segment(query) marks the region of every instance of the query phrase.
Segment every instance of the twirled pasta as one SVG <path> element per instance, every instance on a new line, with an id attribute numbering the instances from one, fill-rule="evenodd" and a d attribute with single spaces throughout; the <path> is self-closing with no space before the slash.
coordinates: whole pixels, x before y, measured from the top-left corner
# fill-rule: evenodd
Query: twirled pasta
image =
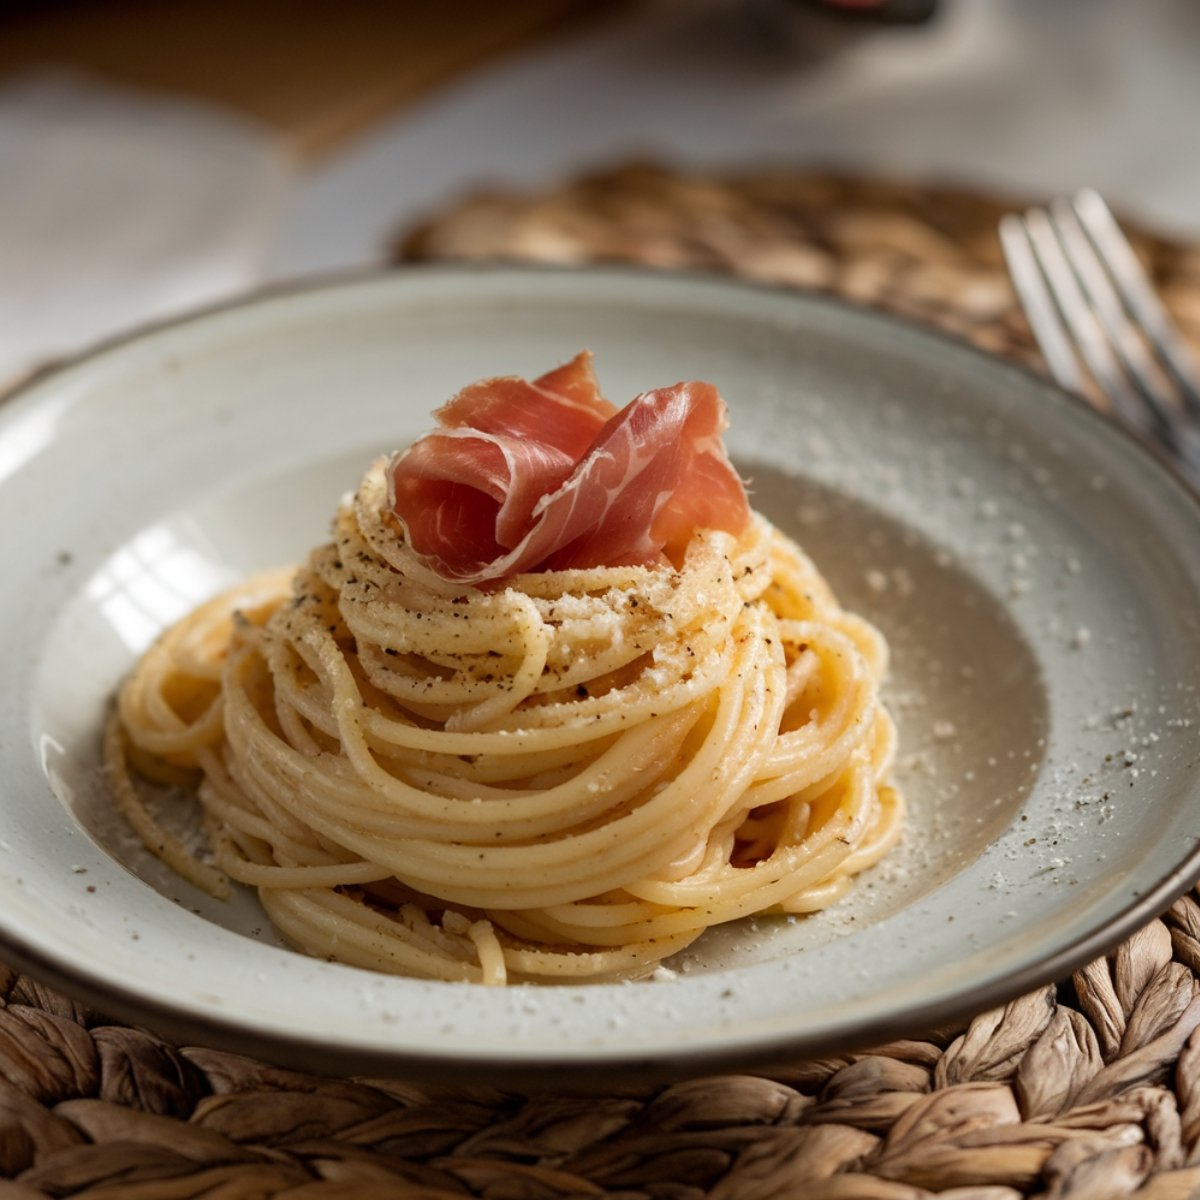
<path id="1" fill-rule="evenodd" d="M 879 697 L 887 646 L 870 624 L 840 608 L 822 577 L 794 543 L 757 516 L 745 536 L 698 532 L 679 567 L 617 567 L 526 574 L 490 591 L 450 584 L 419 563 L 388 519 L 382 463 L 376 465 L 336 517 L 334 538 L 293 574 L 259 578 L 201 607 L 159 639 L 124 684 L 105 743 L 117 803 L 153 851 L 190 880 L 220 895 L 228 878 L 257 887 L 266 912 L 286 940 L 306 952 L 362 967 L 435 979 L 483 981 L 600 979 L 643 975 L 714 925 L 758 913 L 806 913 L 829 905 L 897 840 L 903 803 L 888 779 L 895 729 Z M 153 822 L 132 772 L 162 780 L 196 774 L 213 863 L 198 861 Z"/>

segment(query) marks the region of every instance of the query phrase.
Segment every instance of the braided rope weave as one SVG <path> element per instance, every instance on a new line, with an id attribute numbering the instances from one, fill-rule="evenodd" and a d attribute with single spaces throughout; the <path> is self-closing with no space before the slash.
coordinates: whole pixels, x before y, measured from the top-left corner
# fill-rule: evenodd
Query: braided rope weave
<path id="1" fill-rule="evenodd" d="M 1019 1197 L 1172 1200 L 1200 1195 L 1200 895 L 1193 892 L 1107 957 L 1065 981 L 978 1016 L 966 1027 L 743 1077 L 727 1075 L 587 1096 L 416 1086 L 397 1080 L 319 1079 L 206 1048 L 174 1048 L 148 1032 L 118 1025 L 0 965 L 0 1200 L 53 1196 L 105 1200 L 366 1200 L 372 1198 L 531 1200 L 600 1196 L 632 1200 L 759 1200 L 796 1196 L 811 1200 L 1015 1200 Z M 1036 362 L 1036 353 L 1007 285 L 993 231 L 1000 204 L 964 194 L 810 176 L 764 175 L 736 180 L 685 179 L 646 167 L 578 182 L 546 197 L 478 197 L 405 239 L 403 257 L 513 257 L 572 262 L 598 258 L 736 269 L 758 278 L 821 287 L 929 319 L 993 349 Z M 1138 242 L 1176 314 L 1192 336 L 1200 335 L 1200 253 L 1143 237 Z"/>
<path id="2" fill-rule="evenodd" d="M 0 1176 L 0 1200 L 49 1195 L 90 1200 L 285 1197 L 289 1200 L 483 1197 L 506 1200 L 607 1196 L 631 1200 L 756 1200 L 800 1194 L 808 1200 L 924 1200 L 1015 1200 L 1019 1197 L 1168 1200 L 1200 1195 L 1200 903 L 1193 894 L 1060 988 L 1047 987 L 977 1017 L 958 1036 L 918 1038 L 747 1076 L 712 1076 L 658 1088 L 588 1096 L 414 1087 L 397 1080 L 337 1080 L 307 1076 L 218 1051 L 174 1048 L 143 1031 L 112 1024 L 22 976 L 0 975 Z"/>

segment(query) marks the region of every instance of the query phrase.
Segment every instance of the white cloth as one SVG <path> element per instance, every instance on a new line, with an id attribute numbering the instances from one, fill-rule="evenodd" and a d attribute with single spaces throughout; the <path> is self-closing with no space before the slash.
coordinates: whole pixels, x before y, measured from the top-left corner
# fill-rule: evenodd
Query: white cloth
<path id="1" fill-rule="evenodd" d="M 42 362 L 144 322 L 235 294 L 260 280 L 286 194 L 291 169 L 275 138 L 267 131 L 203 105 L 121 88 L 79 76 L 53 73 L 32 75 L 0 87 L 0 386 Z"/>

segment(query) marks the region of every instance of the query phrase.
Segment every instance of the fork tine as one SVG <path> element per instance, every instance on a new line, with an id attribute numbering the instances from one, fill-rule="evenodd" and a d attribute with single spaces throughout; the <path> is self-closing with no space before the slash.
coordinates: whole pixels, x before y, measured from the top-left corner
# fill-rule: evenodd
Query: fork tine
<path id="1" fill-rule="evenodd" d="M 1106 333 L 1126 374 L 1152 413 L 1160 436 L 1176 446 L 1180 439 L 1179 420 L 1174 395 L 1128 315 L 1093 244 L 1084 231 L 1071 204 L 1059 199 L 1049 206 L 1053 222 L 1067 261 L 1075 273 L 1094 314 Z"/>
<path id="2" fill-rule="evenodd" d="M 1146 406 L 1132 387 L 1109 347 L 1106 335 L 1085 298 L 1047 213 L 1036 208 L 1025 213 L 1024 225 L 1034 257 L 1041 270 L 1060 315 L 1092 375 L 1120 418 L 1139 431 L 1149 432 Z"/>
<path id="3" fill-rule="evenodd" d="M 1200 369 L 1186 344 L 1158 299 L 1141 265 L 1103 198 L 1091 188 L 1078 192 L 1072 204 L 1081 225 L 1107 267 L 1126 306 L 1140 325 L 1194 415 L 1200 418 Z"/>
<path id="4" fill-rule="evenodd" d="M 1002 217 L 999 228 L 1000 238 L 1012 281 L 1022 307 L 1029 318 L 1032 330 L 1054 378 L 1066 389 L 1081 393 L 1085 387 L 1085 379 L 1035 257 L 1023 221 L 1013 213 Z"/>

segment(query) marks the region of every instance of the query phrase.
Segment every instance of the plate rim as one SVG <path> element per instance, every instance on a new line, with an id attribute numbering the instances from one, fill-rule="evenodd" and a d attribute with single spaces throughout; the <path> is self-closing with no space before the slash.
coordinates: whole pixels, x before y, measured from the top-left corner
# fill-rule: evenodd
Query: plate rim
<path id="1" fill-rule="evenodd" d="M 1098 411 L 1087 399 L 1035 370 L 1032 366 L 977 345 L 965 337 L 905 313 L 895 312 L 818 288 L 763 281 L 701 268 L 660 268 L 614 261 L 573 264 L 495 259 L 481 260 L 434 260 L 335 268 L 297 277 L 271 281 L 232 296 L 164 317 L 143 321 L 117 333 L 93 341 L 68 354 L 56 355 L 0 391 L 0 426 L 7 422 L 14 407 L 23 407 L 43 384 L 109 353 L 161 333 L 223 314 L 294 296 L 360 286 L 410 275 L 471 275 L 518 274 L 560 276 L 601 274 L 695 282 L 699 286 L 721 286 L 841 309 L 856 317 L 907 328 L 914 333 L 1013 373 L 1065 401 L 1078 412 L 1120 436 L 1164 472 L 1200 507 L 1200 483 L 1193 483 L 1158 445 L 1144 440 L 1128 427 Z"/>
<path id="2" fill-rule="evenodd" d="M 414 1047 L 362 1049 L 324 1045 L 315 1035 L 258 1029 L 243 1016 L 225 1020 L 197 1013 L 185 1004 L 145 1000 L 135 988 L 51 956 L 0 922 L 0 947 L 8 964 L 116 1018 L 158 1030 L 169 1024 L 168 1040 L 175 1044 L 215 1045 L 275 1062 L 344 1074 L 398 1068 L 414 1078 L 477 1080 L 484 1075 L 527 1084 L 574 1087 L 600 1073 L 607 1079 L 661 1079 L 858 1048 L 967 1019 L 1066 976 L 1109 951 L 1155 918 L 1200 880 L 1200 845 L 1198 841 L 1170 872 L 1133 898 L 1108 923 L 991 982 L 959 991 L 934 1003 L 911 1002 L 815 1040 L 802 1030 L 741 1041 L 731 1032 L 717 1046 L 698 1044 L 642 1053 L 596 1049 L 595 1054 L 557 1055 L 547 1060 L 497 1054 L 472 1057 Z M 1096 422 L 1117 435 L 1179 489 L 1200 518 L 1200 491 L 1161 451 L 1026 364 L 1003 357 L 920 320 L 819 291 L 744 279 L 716 271 L 666 270 L 630 264 L 565 264 L 453 261 L 362 267 L 276 282 L 219 302 L 136 326 L 37 369 L 0 396 L 0 438 L 15 415 L 42 401 L 38 394 L 45 385 L 125 347 L 216 316 L 287 299 L 411 277 L 500 275 L 573 277 L 582 280 L 595 275 L 690 282 L 700 286 L 777 296 L 810 305 L 843 310 L 855 320 L 907 330 L 909 335 L 981 361 L 990 370 L 1008 374 L 1068 405 L 1077 420 Z"/>

